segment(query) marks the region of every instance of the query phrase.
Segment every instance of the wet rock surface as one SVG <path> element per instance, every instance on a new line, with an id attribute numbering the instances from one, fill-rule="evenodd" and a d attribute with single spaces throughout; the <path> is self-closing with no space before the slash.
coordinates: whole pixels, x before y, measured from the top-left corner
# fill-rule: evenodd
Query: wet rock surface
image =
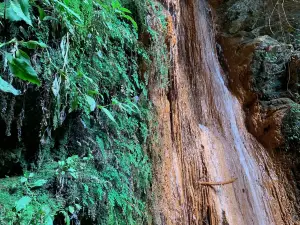
<path id="1" fill-rule="evenodd" d="M 282 133 L 282 120 L 286 114 L 291 105 L 296 103 L 292 99 L 286 83 L 288 72 L 286 68 L 293 53 L 293 46 L 286 44 L 282 44 L 268 36 L 258 37 L 244 44 L 242 38 L 237 38 L 223 35 L 219 37 L 219 42 L 223 47 L 224 57 L 226 60 L 229 84 L 230 89 L 234 92 L 243 104 L 247 118 L 246 120 L 249 131 L 257 137 L 260 142 L 269 149 L 274 149 L 280 147 L 284 144 L 284 136 Z"/>
<path id="2" fill-rule="evenodd" d="M 295 185 L 290 185 L 289 178 L 296 179 L 294 174 L 286 172 L 288 167 L 281 161 L 274 160 L 280 156 L 274 156 L 263 147 L 257 140 L 266 139 L 264 131 L 270 129 L 267 133 L 273 141 L 267 144 L 274 146 L 282 143 L 280 116 L 284 117 L 291 100 L 282 97 L 277 102 L 271 99 L 260 100 L 252 85 L 252 73 L 251 66 L 256 48 L 264 41 L 256 39 L 254 44 L 251 37 L 224 35 L 220 40 L 224 57 L 219 57 L 224 65 L 229 65 L 224 73 L 219 65 L 213 32 L 215 26 L 210 20 L 214 12 L 210 10 L 205 1 L 197 0 L 179 1 L 166 1 L 166 11 L 168 7 L 168 3 L 172 4 L 174 31 L 176 43 L 171 50 L 172 54 L 173 65 L 169 75 L 171 83 L 168 91 L 156 88 L 150 82 L 150 96 L 156 110 L 159 123 L 157 128 L 159 132 L 159 144 L 152 146 L 154 172 L 153 191 L 154 195 L 153 202 L 154 224 L 237 224 L 241 225 L 262 224 L 299 224 L 296 191 Z M 250 126 L 258 134 L 254 136 L 248 132 Z M 233 96 L 228 90 L 227 85 L 232 90 Z M 225 184 L 215 186 L 207 184 Z M 227 82 L 226 71 L 229 78 Z"/>
<path id="3" fill-rule="evenodd" d="M 270 13 L 265 15 L 260 14 L 260 18 L 265 18 L 265 20 L 258 20 L 258 23 L 250 27 L 252 19 L 260 13 L 255 7 L 252 9 L 257 11 L 249 14 L 250 7 L 241 7 L 245 2 L 239 1 L 229 1 L 218 6 L 219 8 L 218 12 L 223 12 L 223 15 L 219 15 L 219 24 L 223 24 L 223 26 L 219 26 L 218 41 L 221 47 L 224 60 L 222 66 L 227 73 L 228 79 L 228 85 L 231 91 L 237 96 L 241 103 L 246 116 L 245 121 L 248 131 L 256 137 L 270 153 L 274 162 L 277 166 L 276 173 L 286 184 L 287 196 L 295 202 L 295 224 L 299 224 L 299 214 L 300 210 L 299 201 L 300 197 L 299 192 L 299 176 L 300 172 L 299 168 L 300 162 L 299 146 L 300 128 L 299 123 L 300 119 L 299 108 L 299 70 L 300 66 L 299 55 L 299 46 L 295 37 L 295 32 L 288 33 L 289 39 L 285 39 L 286 29 L 280 34 L 273 32 L 275 25 L 268 22 L 277 20 Z M 298 6 L 294 3 L 294 9 L 290 8 L 289 0 L 286 5 L 282 5 L 282 7 L 288 15 L 293 13 Z M 238 27 L 233 17 L 229 17 L 233 12 L 233 8 L 235 14 L 239 14 L 238 21 L 242 21 Z M 270 12 L 272 4 L 264 6 L 264 10 Z M 292 20 L 290 26 L 298 26 Z M 260 1 L 249 1 L 256 5 Z M 289 22 L 289 15 L 285 20 Z M 284 24 L 280 26 L 284 30 Z M 274 11 L 278 9 L 274 6 Z M 235 29 L 233 33 L 231 29 Z"/>

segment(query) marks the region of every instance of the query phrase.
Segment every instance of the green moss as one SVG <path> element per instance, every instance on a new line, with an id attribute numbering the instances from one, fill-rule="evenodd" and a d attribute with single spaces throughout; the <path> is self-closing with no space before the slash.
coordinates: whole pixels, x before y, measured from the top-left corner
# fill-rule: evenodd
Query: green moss
<path id="1" fill-rule="evenodd" d="M 291 55 L 293 51 L 293 47 L 287 44 L 281 43 L 272 38 L 268 36 L 263 36 L 259 38 L 260 43 L 256 50 L 254 54 L 252 63 L 251 67 L 252 75 L 252 90 L 259 94 L 260 100 L 267 101 L 278 98 L 287 96 L 287 92 L 286 67 L 290 59 Z"/>
<path id="2" fill-rule="evenodd" d="M 260 0 L 249 0 L 251 1 L 243 0 L 229 0 L 224 3 L 219 9 L 220 15 L 224 16 L 224 26 L 227 32 L 229 31 L 230 34 L 237 34 L 241 31 L 254 32 L 255 28 L 257 28 L 264 25 L 265 22 L 264 17 L 264 11 L 262 10 L 264 7 L 264 2 Z"/>
<path id="3" fill-rule="evenodd" d="M 63 208 L 62 207 L 61 201 L 53 194 L 46 189 L 40 188 L 34 189 L 29 186 L 33 184 L 38 181 L 42 179 L 47 181 L 47 185 L 48 189 L 51 185 L 51 182 L 53 182 L 53 174 L 55 174 L 55 169 L 56 165 L 52 163 L 52 164 L 44 167 L 48 169 L 40 170 L 39 173 L 30 175 L 31 179 L 30 177 L 25 183 L 22 180 L 26 175 L 23 177 L 18 177 L 4 178 L 0 180 L 0 218 L 1 224 L 47 224 L 47 219 L 52 221 L 57 211 Z M 21 200 L 24 196 L 28 197 L 32 200 L 20 210 L 18 210 L 18 205 Z"/>
<path id="4" fill-rule="evenodd" d="M 300 153 L 300 105 L 298 104 L 293 104 L 284 118 L 283 121 L 282 131 L 284 135 L 286 142 L 286 149 L 296 151 Z"/>

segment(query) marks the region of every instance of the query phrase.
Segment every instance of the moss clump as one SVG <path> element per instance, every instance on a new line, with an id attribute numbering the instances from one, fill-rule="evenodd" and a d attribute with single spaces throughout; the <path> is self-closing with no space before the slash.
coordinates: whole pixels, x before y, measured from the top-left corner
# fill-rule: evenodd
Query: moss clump
<path id="1" fill-rule="evenodd" d="M 287 86 L 286 84 L 287 80 L 287 72 L 286 68 L 291 56 L 293 51 L 293 47 L 289 44 L 281 43 L 272 38 L 268 36 L 263 36 L 257 39 L 260 43 L 256 50 L 254 54 L 251 68 L 252 74 L 252 88 L 254 92 L 258 93 L 260 100 L 265 101 L 269 101 L 273 99 L 284 97 L 288 97 Z"/>
<path id="2" fill-rule="evenodd" d="M 300 153 L 300 105 L 298 104 L 293 104 L 286 115 L 285 116 L 283 120 L 282 127 L 282 131 L 284 135 L 286 142 L 286 149 L 296 151 Z"/>

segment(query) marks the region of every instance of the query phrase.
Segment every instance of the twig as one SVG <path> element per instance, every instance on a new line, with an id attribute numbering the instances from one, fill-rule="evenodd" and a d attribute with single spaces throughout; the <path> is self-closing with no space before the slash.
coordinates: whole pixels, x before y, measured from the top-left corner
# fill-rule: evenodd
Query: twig
<path id="1" fill-rule="evenodd" d="M 279 0 L 277 0 L 277 1 L 274 7 L 273 8 L 273 9 L 270 16 L 269 17 L 268 21 L 269 23 L 269 27 L 272 34 L 274 35 L 274 33 L 271 26 L 271 19 L 275 10 L 277 5 L 279 4 Z"/>
<path id="2" fill-rule="evenodd" d="M 230 184 L 237 180 L 237 178 L 233 178 L 233 179 L 227 181 L 219 182 L 207 182 L 199 181 L 198 183 L 201 185 L 223 185 Z"/>

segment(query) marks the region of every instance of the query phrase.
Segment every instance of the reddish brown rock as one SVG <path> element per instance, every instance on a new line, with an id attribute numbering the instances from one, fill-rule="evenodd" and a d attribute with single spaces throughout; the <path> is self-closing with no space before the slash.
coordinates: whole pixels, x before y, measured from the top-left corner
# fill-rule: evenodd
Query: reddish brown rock
<path id="1" fill-rule="evenodd" d="M 292 102 L 290 99 L 286 98 L 287 99 L 277 99 L 267 102 L 260 103 L 256 101 L 250 106 L 248 113 L 248 118 L 247 120 L 248 130 L 257 137 L 264 146 L 269 149 L 275 149 L 282 146 L 284 142 L 284 138 L 282 132 L 282 122 L 284 117 Z"/>
<path id="2" fill-rule="evenodd" d="M 259 94 L 254 90 L 252 81 L 254 76 L 252 71 L 253 63 L 253 58 L 256 50 L 263 50 L 267 52 L 271 51 L 275 44 L 273 43 L 280 44 L 266 35 L 253 40 L 244 40 L 243 37 L 235 38 L 237 37 L 220 36 L 220 43 L 223 48 L 224 56 L 227 65 L 230 90 L 238 97 L 246 113 L 246 123 L 250 132 L 268 149 L 275 149 L 282 146 L 284 142 L 284 138 L 282 132 L 282 120 L 285 115 L 287 110 L 293 102 L 291 99 L 285 98 L 281 98 L 263 102 L 259 100 L 260 98 Z"/>
<path id="3" fill-rule="evenodd" d="M 230 93 L 224 83 L 224 75 L 219 65 L 214 46 L 213 26 L 210 22 L 208 7 L 204 1 L 189 0 L 185 1 L 170 0 L 163 2 L 173 3 L 173 28 L 176 39 L 176 43 L 172 49 L 172 66 L 169 73 L 170 79 L 170 86 L 167 90 L 157 87 L 155 80 L 151 80 L 149 84 L 149 94 L 154 106 L 158 120 L 157 129 L 159 136 L 154 139 L 151 151 L 153 162 L 153 197 L 152 201 L 153 217 L 153 224 L 162 225 L 201 225 L 206 224 L 217 225 L 221 224 L 240 225 L 293 225 L 297 222 L 294 193 L 286 187 L 287 179 L 284 173 L 276 173 L 282 169 L 275 163 L 266 150 L 246 129 L 244 113 L 240 104 L 236 97 Z M 238 86 L 234 92 L 239 98 L 241 102 L 251 104 L 255 101 L 256 95 L 250 92 L 246 73 L 254 47 L 250 45 L 245 48 L 249 58 L 231 58 L 232 62 L 237 61 L 238 68 L 233 68 L 240 77 L 231 82 L 231 87 L 236 81 Z M 254 122 L 262 123 L 261 113 Z M 225 184 L 215 186 L 203 185 L 208 184 Z M 231 54 L 238 50 L 232 47 Z M 258 132 L 260 128 L 253 126 Z M 229 52 L 225 58 L 231 56 Z"/>

